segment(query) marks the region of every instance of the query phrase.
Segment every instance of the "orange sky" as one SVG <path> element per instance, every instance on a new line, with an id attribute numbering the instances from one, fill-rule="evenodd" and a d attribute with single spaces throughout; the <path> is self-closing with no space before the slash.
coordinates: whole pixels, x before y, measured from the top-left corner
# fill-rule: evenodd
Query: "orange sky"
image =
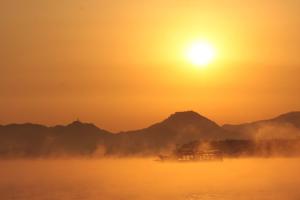
<path id="1" fill-rule="evenodd" d="M 101 128 L 115 131 L 141 128 L 166 117 L 172 112 L 186 110 L 194 110 L 220 123 L 236 123 L 272 117 L 283 112 L 300 109 L 300 59 L 298 54 L 300 50 L 300 2 L 293 0 L 255 0 L 247 2 L 238 0 L 190 0 L 186 1 L 164 0 L 114 0 L 110 1 L 88 0 L 11 0 L 3 0 L 0 9 L 0 68 L 0 124 L 30 122 L 50 125 L 67 123 L 79 117 L 83 121 L 93 122 Z M 210 65 L 200 69 L 190 64 L 184 57 L 184 50 L 187 45 L 198 39 L 209 41 L 217 50 L 216 60 Z"/>

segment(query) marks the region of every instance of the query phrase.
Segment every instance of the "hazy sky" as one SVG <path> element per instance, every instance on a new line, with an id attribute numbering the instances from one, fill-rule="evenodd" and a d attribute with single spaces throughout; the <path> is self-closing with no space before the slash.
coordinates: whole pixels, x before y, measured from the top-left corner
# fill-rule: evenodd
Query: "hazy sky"
<path id="1" fill-rule="evenodd" d="M 237 123 L 271 117 L 281 113 L 293 110 L 300 110 L 300 14 L 300 0 L 254 0 L 250 1 L 230 0 L 164 0 L 111 0 L 107 1 L 93 0 L 2 0 L 0 4 L 0 68 L 0 124 L 29 122 L 49 124 L 65 124 L 79 117 L 83 121 L 93 122 L 101 128 L 116 131 L 140 128 L 163 119 L 173 112 L 185 110 L 194 110 L 220 123 Z M 189 63 L 183 55 L 187 45 L 199 39 L 208 41 L 216 48 L 217 54 L 216 60 L 210 65 L 200 69 Z"/>

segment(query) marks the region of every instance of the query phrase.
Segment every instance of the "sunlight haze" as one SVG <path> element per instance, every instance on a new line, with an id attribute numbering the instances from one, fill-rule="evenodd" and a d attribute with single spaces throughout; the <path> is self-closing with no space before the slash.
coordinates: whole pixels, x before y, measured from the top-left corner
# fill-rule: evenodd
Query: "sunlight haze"
<path id="1" fill-rule="evenodd" d="M 0 8 L 1 43 L 0 56 L 0 84 L 1 96 L 0 100 L 1 124 L 30 122 L 51 125 L 70 122 L 78 118 L 84 121 L 95 123 L 99 127 L 109 130 L 117 131 L 141 128 L 163 119 L 175 111 L 192 110 L 207 116 L 220 124 L 227 123 L 236 123 L 267 118 L 292 110 L 300 110 L 300 86 L 299 82 L 300 62 L 298 53 L 300 49 L 300 28 L 299 1 L 265 0 L 244 1 L 232 0 L 225 1 L 217 0 L 164 1 L 126 0 L 99 1 L 95 0 L 13 0 L 2 0 Z M 200 59 L 187 60 L 186 47 L 199 39 L 203 38 L 217 51 L 215 56 L 206 48 L 205 52 L 209 54 Z M 208 64 L 209 66 L 198 68 L 193 63 Z"/>

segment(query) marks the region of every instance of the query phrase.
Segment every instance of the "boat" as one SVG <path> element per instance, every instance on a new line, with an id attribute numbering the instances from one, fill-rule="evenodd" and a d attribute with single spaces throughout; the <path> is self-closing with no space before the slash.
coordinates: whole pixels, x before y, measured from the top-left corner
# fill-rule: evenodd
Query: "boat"
<path id="1" fill-rule="evenodd" d="M 198 141 L 194 141 L 186 144 L 180 145 L 178 145 L 171 155 L 158 155 L 158 161 L 177 161 L 181 162 L 194 161 L 222 161 L 223 159 L 223 155 L 222 151 L 218 150 L 219 149 L 212 148 L 208 145 L 204 145 Z"/>

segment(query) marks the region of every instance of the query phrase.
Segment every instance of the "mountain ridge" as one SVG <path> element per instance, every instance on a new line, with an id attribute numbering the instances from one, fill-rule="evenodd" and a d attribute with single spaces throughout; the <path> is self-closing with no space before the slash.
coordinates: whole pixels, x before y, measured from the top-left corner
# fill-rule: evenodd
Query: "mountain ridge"
<path id="1" fill-rule="evenodd" d="M 0 125 L 0 155 L 9 153 L 11 154 L 37 156 L 38 155 L 57 155 L 61 154 L 76 155 L 89 155 L 101 148 L 105 149 L 104 154 L 131 155 L 142 153 L 147 153 L 151 154 L 158 153 L 172 147 L 177 144 L 181 144 L 197 140 L 209 140 L 248 139 L 256 139 L 263 136 L 272 136 L 274 139 L 274 131 L 278 132 L 286 138 L 296 138 L 300 137 L 300 112 L 296 111 L 282 114 L 272 119 L 256 121 L 248 123 L 233 125 L 226 125 L 220 126 L 215 122 L 193 111 L 183 111 L 171 114 L 166 119 L 142 129 L 113 133 L 100 128 L 91 123 L 85 123 L 78 120 L 66 125 L 47 126 L 43 125 L 30 123 L 16 124 Z M 271 126 L 275 125 L 276 130 Z M 258 137 L 256 133 L 259 133 Z"/>
<path id="2" fill-rule="evenodd" d="M 218 126 L 221 127 L 232 126 L 247 125 L 265 122 L 275 120 L 279 121 L 283 119 L 284 118 L 289 117 L 292 115 L 299 118 L 300 120 L 300 111 L 293 111 L 281 114 L 277 116 L 272 118 L 259 120 L 248 122 L 243 123 L 235 124 L 226 123 L 222 125 L 219 125 L 215 122 L 194 111 L 180 111 L 174 113 L 170 115 L 165 119 L 160 122 L 155 123 L 148 126 L 144 128 L 115 132 L 109 131 L 105 129 L 100 128 L 96 125 L 92 123 L 79 121 L 79 120 L 72 121 L 71 123 L 64 125 L 61 124 L 55 125 L 50 126 L 38 123 L 24 122 L 26 123 L 16 123 L 0 124 L 0 128 L 11 126 L 28 126 L 32 125 L 33 126 L 37 126 L 49 128 L 62 127 L 71 126 L 75 124 L 88 125 L 93 126 L 99 129 L 107 132 L 113 134 L 122 134 L 124 133 L 137 131 L 152 127 L 177 115 L 178 114 L 187 113 L 191 113 L 196 114 L 201 117 L 212 122 Z"/>
<path id="3" fill-rule="evenodd" d="M 256 132 L 260 132 L 263 130 L 269 129 L 269 131 L 278 131 L 278 129 L 283 132 L 298 132 L 297 129 L 300 129 L 300 111 L 291 111 L 293 112 L 284 113 L 275 117 L 269 119 L 261 120 L 250 122 L 238 124 L 223 124 L 222 128 L 233 133 L 243 135 L 242 138 L 251 138 Z"/>

